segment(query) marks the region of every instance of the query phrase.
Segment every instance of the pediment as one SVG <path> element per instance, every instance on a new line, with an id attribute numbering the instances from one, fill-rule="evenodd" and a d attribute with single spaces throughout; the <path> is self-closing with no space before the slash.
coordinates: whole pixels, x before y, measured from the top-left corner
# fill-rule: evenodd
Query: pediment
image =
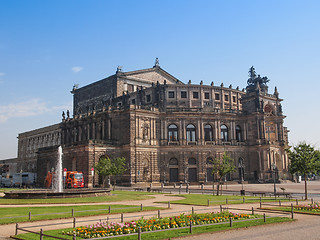
<path id="1" fill-rule="evenodd" d="M 124 72 L 119 74 L 120 78 L 125 80 L 126 79 L 130 81 L 133 81 L 147 83 L 153 84 L 152 83 L 156 84 L 158 82 L 163 85 L 165 81 L 168 84 L 184 84 L 176 78 L 159 67 L 155 67 L 153 68 L 147 69 L 129 72 Z"/>

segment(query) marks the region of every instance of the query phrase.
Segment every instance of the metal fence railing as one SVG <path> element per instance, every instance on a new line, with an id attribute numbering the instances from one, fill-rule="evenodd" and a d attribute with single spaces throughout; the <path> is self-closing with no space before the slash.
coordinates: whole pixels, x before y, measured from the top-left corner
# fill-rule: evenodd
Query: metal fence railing
<path id="1" fill-rule="evenodd" d="M 63 240 L 67 240 L 67 238 L 63 238 L 50 235 L 43 233 L 43 228 L 40 229 L 40 231 L 34 231 L 29 229 L 35 228 L 59 225 L 59 226 L 68 224 L 72 225 L 72 228 L 76 228 L 77 226 L 81 226 L 81 223 L 96 222 L 102 222 L 102 219 L 81 220 L 74 217 L 71 222 L 57 223 L 30 226 L 20 227 L 17 222 L 16 227 L 15 235 L 18 235 L 19 231 L 30 233 L 38 235 L 40 240 L 42 240 L 44 236 L 51 238 L 59 239 Z M 189 228 L 192 234 L 192 228 L 196 227 L 216 225 L 223 224 L 229 224 L 232 228 L 232 224 L 238 222 L 252 221 L 253 220 L 264 219 L 265 223 L 269 217 L 270 218 L 274 216 L 266 216 L 265 211 L 263 210 L 251 208 L 250 209 L 244 208 L 237 208 L 227 207 L 220 205 L 220 212 L 227 210 L 249 211 L 251 214 L 255 214 L 255 212 L 264 212 L 263 217 L 253 218 L 254 219 L 238 220 L 236 221 L 231 218 L 230 217 L 229 222 L 224 222 L 208 224 L 199 225 L 195 225 L 189 224 L 189 226 L 176 228 L 174 229 L 182 229 Z M 115 236 L 111 236 L 98 238 L 91 238 L 92 240 L 114 238 L 124 236 L 137 235 L 137 239 L 141 239 L 141 234 L 156 232 L 172 230 L 171 228 L 169 229 L 157 230 L 151 231 L 141 232 L 141 228 L 137 233 L 119 235 Z M 108 223 L 112 221 L 116 222 L 117 221 L 124 222 L 125 218 L 132 218 L 142 217 L 141 215 L 131 215 L 125 216 L 122 212 L 119 216 L 108 216 L 104 221 Z M 197 212 L 204 211 L 208 211 L 209 209 L 208 207 L 204 208 L 196 208 L 192 207 L 191 210 L 183 211 L 171 211 L 166 213 L 166 215 L 183 214 L 195 214 L 196 210 Z M 158 210 L 154 213 L 143 214 L 143 217 L 153 217 L 159 218 L 163 217 L 160 210 Z M 278 217 L 289 217 L 289 214 L 293 220 L 293 210 L 289 213 L 285 213 L 275 212 Z M 74 234 L 72 237 L 72 240 L 81 239 Z"/>

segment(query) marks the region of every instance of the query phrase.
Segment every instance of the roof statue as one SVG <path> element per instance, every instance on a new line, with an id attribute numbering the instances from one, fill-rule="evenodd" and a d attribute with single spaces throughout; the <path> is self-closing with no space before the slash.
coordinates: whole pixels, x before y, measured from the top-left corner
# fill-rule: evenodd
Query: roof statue
<path id="1" fill-rule="evenodd" d="M 159 62 L 158 56 L 155 60 L 154 68 L 155 67 L 160 67 Z"/>
<path id="2" fill-rule="evenodd" d="M 116 72 L 116 73 L 121 72 L 122 72 L 122 66 L 118 66 Z"/>
<path id="3" fill-rule="evenodd" d="M 270 80 L 265 76 L 266 77 L 261 77 L 261 76 L 256 74 L 255 69 L 253 66 L 249 69 L 249 79 L 247 80 L 247 84 L 250 86 L 257 85 L 258 82 L 260 86 L 266 85 Z"/>

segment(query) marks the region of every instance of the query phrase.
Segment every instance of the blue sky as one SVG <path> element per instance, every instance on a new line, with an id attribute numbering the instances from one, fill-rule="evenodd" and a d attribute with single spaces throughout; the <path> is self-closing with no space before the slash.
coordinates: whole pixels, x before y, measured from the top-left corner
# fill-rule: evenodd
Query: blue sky
<path id="1" fill-rule="evenodd" d="M 269 78 L 270 93 L 276 85 L 283 101 L 283 111 L 286 116 L 285 125 L 290 129 L 289 140 L 293 145 L 303 140 L 319 147 L 320 127 L 318 121 L 320 117 L 319 105 L 320 33 L 320 1 L 232 0 L 221 1 L 209 0 L 142 1 L 70 0 L 37 0 L 2 0 L 0 6 L 0 160 L 17 156 L 17 137 L 20 133 L 60 122 L 62 110 L 72 109 L 72 95 L 70 91 L 76 82 L 81 87 L 115 73 L 118 64 L 123 66 L 123 72 L 152 67 L 155 57 L 159 58 L 161 67 L 185 83 L 190 79 L 197 84 L 202 80 L 209 85 L 213 80 L 216 85 L 222 84 L 245 87 L 249 68 L 253 65 L 258 73 Z"/>

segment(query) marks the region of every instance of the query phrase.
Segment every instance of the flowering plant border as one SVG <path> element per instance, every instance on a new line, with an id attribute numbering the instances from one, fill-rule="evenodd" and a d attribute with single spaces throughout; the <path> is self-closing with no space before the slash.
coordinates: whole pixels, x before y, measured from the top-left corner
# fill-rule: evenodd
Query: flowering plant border
<path id="1" fill-rule="evenodd" d="M 243 220 L 253 218 L 257 218 L 257 215 L 242 214 L 238 214 L 226 211 L 223 212 L 218 213 L 190 214 L 182 214 L 178 216 L 159 218 L 144 219 L 142 216 L 138 221 L 134 221 L 123 223 L 110 223 L 102 221 L 92 225 L 75 228 L 71 231 L 61 233 L 68 235 L 74 235 L 78 236 L 82 238 L 96 238 L 128 234 L 137 233 L 140 227 L 142 232 L 155 231 L 160 230 L 181 228 L 189 226 L 191 222 L 193 226 L 194 225 L 202 225 L 218 223 L 227 222 L 231 220 Z"/>

